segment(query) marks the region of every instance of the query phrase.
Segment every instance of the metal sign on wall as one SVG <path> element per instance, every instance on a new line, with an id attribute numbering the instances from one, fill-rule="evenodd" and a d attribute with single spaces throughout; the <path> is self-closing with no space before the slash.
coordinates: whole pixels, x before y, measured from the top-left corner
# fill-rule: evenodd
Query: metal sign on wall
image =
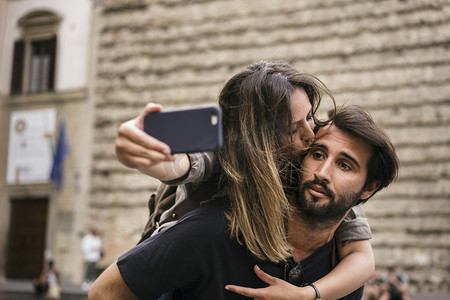
<path id="1" fill-rule="evenodd" d="M 16 111 L 11 113 L 10 122 L 9 142 L 7 168 L 7 184 L 11 185 L 24 184 L 32 184 L 45 183 L 49 182 L 49 175 L 53 160 L 52 142 L 54 138 L 56 123 L 56 109 L 40 109 L 36 110 Z"/>

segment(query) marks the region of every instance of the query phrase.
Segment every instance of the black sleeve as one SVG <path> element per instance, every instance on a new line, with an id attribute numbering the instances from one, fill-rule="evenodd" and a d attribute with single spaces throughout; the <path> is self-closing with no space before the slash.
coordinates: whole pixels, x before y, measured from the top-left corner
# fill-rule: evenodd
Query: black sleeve
<path id="1" fill-rule="evenodd" d="M 142 299 L 156 299 L 163 293 L 181 288 L 197 286 L 203 275 L 207 273 L 213 263 L 211 254 L 217 246 L 216 238 L 222 236 L 226 230 L 226 223 L 217 219 L 224 219 L 223 210 L 217 208 L 221 201 L 214 201 L 207 205 L 201 206 L 180 219 L 177 224 L 147 239 L 120 257 L 117 262 L 118 267 L 122 277 L 128 287 L 134 294 Z"/>
<path id="2" fill-rule="evenodd" d="M 340 300 L 361 300 L 363 295 L 364 287 L 363 285 L 362 287 L 361 287 L 350 294 L 344 297 L 339 299 Z"/>
<path id="3" fill-rule="evenodd" d="M 189 224 L 186 226 L 174 226 L 147 240 L 138 245 L 120 257 L 117 263 L 119 269 L 122 277 L 130 290 L 137 296 L 142 299 L 156 299 L 163 293 L 194 284 L 202 272 L 203 264 L 201 260 L 202 254 L 197 252 L 205 247 L 196 247 L 193 242 L 194 240 L 198 244 L 202 244 L 202 236 L 195 233 Z"/>

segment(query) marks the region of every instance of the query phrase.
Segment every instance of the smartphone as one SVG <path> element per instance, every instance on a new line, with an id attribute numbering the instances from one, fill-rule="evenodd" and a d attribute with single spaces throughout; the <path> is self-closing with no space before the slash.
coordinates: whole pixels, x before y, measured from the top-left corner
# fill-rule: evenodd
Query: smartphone
<path id="1" fill-rule="evenodd" d="M 169 145 L 173 154 L 178 153 L 188 153 L 212 151 L 218 150 L 222 145 L 222 116 L 220 107 L 216 105 L 208 105 L 206 106 L 199 106 L 180 109 L 149 113 L 144 117 L 144 131 L 148 134 Z"/>

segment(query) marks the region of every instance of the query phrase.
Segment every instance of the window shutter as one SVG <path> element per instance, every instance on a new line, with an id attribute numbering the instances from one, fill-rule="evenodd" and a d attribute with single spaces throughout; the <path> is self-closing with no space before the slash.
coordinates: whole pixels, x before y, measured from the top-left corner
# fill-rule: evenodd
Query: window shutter
<path id="1" fill-rule="evenodd" d="M 19 40 L 15 42 L 14 47 L 13 65 L 11 81 L 11 94 L 17 94 L 22 92 L 23 74 L 24 65 L 25 43 L 23 40 Z"/>

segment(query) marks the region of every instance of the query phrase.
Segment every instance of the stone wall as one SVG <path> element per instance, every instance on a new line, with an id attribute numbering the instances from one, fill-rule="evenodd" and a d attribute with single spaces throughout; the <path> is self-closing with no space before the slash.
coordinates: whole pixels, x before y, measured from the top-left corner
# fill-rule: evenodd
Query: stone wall
<path id="1" fill-rule="evenodd" d="M 124 167 L 116 161 L 113 144 L 119 123 L 137 115 L 148 101 L 161 102 L 166 108 L 215 102 L 219 89 L 229 77 L 253 61 L 263 59 L 288 60 L 298 69 L 316 74 L 331 88 L 340 104 L 353 103 L 367 108 L 394 140 L 401 162 L 400 177 L 392 186 L 369 201 L 365 207 L 374 235 L 372 242 L 378 267 L 382 272 L 392 265 L 400 266 L 408 273 L 414 292 L 432 292 L 449 293 L 450 263 L 450 132 L 450 1 L 426 1 L 388 0 L 384 1 L 322 0 L 310 1 L 242 0 L 152 0 L 110 0 L 99 3 L 97 20 L 98 32 L 94 147 L 91 190 L 91 219 L 103 228 L 110 261 L 136 242 L 147 216 L 146 199 L 158 183 Z"/>

